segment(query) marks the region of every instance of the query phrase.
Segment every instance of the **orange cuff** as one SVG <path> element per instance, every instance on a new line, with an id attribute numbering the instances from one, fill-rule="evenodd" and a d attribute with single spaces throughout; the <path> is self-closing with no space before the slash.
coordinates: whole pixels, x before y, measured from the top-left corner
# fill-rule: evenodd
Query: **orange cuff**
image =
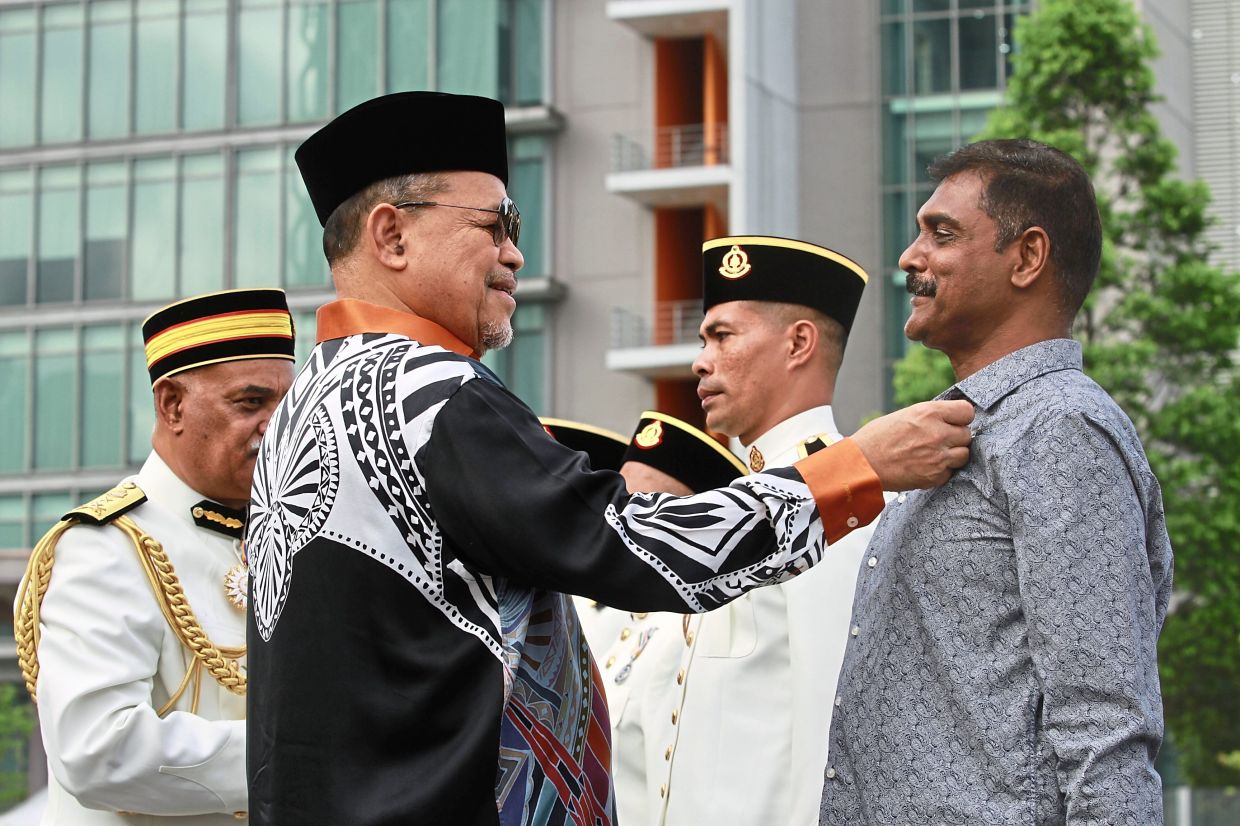
<path id="1" fill-rule="evenodd" d="M 794 467 L 804 479 L 815 499 L 827 542 L 834 543 L 856 528 L 870 523 L 884 509 L 885 501 L 880 480 L 860 450 L 851 439 L 845 438 L 795 463 Z"/>

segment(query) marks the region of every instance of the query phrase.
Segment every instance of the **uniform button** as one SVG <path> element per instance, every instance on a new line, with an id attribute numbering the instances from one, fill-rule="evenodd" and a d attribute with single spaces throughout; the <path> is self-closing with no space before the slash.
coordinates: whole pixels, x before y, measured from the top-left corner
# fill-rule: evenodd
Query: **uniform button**
<path id="1" fill-rule="evenodd" d="M 667 788 L 666 784 L 661 784 L 659 792 L 661 798 L 665 798 L 667 793 Z"/>
<path id="2" fill-rule="evenodd" d="M 621 641 L 627 640 L 631 635 L 631 629 L 626 628 L 621 631 L 620 636 Z"/>
<path id="3" fill-rule="evenodd" d="M 686 646 L 692 645 L 695 636 L 694 632 L 690 631 L 685 634 Z"/>
<path id="4" fill-rule="evenodd" d="M 682 668 L 677 674 L 676 681 L 678 685 L 682 685 L 684 681 L 685 676 L 685 672 Z"/>
<path id="5" fill-rule="evenodd" d="M 855 624 L 851 629 L 851 634 L 854 638 L 859 635 L 860 628 Z"/>
<path id="6" fill-rule="evenodd" d="M 665 760 L 669 762 L 673 753 L 673 748 L 670 744 L 665 751 Z"/>
<path id="7" fill-rule="evenodd" d="M 615 656 L 610 656 L 607 660 L 605 664 L 605 668 L 610 669 L 614 665 L 616 658 Z"/>
<path id="8" fill-rule="evenodd" d="M 868 567 L 873 568 L 877 565 L 878 561 L 877 557 L 871 556 L 867 561 Z"/>
<path id="9" fill-rule="evenodd" d="M 674 726 L 679 718 L 679 714 L 678 710 L 673 710 L 671 714 L 671 721 Z"/>
<path id="10" fill-rule="evenodd" d="M 846 521 L 846 525 L 851 528 L 855 528 L 858 526 L 859 522 L 858 518 L 854 516 L 850 516 Z"/>
<path id="11" fill-rule="evenodd" d="M 832 766 L 826 769 L 825 775 L 827 779 L 834 779 L 836 776 L 836 771 Z"/>
<path id="12" fill-rule="evenodd" d="M 632 617 L 636 620 L 643 620 L 649 615 L 648 612 L 640 612 L 632 614 Z"/>

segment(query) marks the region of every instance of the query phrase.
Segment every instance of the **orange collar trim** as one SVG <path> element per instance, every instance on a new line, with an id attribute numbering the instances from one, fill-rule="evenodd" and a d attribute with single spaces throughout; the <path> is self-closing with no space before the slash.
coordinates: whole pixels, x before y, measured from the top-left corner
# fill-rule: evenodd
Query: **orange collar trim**
<path id="1" fill-rule="evenodd" d="M 363 333 L 392 333 L 402 335 L 421 344 L 438 346 L 472 358 L 478 358 L 478 354 L 441 326 L 410 311 L 401 311 L 356 299 L 339 299 L 319 307 L 317 314 L 317 343 Z"/>

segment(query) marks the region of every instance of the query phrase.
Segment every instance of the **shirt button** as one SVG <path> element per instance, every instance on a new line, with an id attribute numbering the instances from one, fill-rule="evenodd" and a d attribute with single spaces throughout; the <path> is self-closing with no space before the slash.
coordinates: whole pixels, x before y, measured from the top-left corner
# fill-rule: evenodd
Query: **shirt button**
<path id="1" fill-rule="evenodd" d="M 670 744 L 665 751 L 665 760 L 669 762 L 673 753 L 673 748 Z"/>
<path id="2" fill-rule="evenodd" d="M 898 494 L 897 499 L 897 503 L 904 503 L 907 498 L 907 494 L 902 492 L 902 493 Z"/>
<path id="3" fill-rule="evenodd" d="M 854 638 L 859 635 L 860 628 L 855 624 L 851 629 L 851 634 Z"/>
<path id="4" fill-rule="evenodd" d="M 676 679 L 677 684 L 681 686 L 684 682 L 685 676 L 685 672 L 683 669 L 678 672 Z"/>
<path id="5" fill-rule="evenodd" d="M 834 705 L 837 707 L 842 707 L 842 696 L 837 694 L 834 701 Z"/>
<path id="6" fill-rule="evenodd" d="M 878 561 L 877 557 L 871 556 L 867 561 L 868 567 L 873 568 L 877 565 Z"/>
<path id="7" fill-rule="evenodd" d="M 832 767 L 828 767 L 825 773 L 826 779 L 834 779 L 836 776 L 836 770 Z"/>
<path id="8" fill-rule="evenodd" d="M 671 721 L 674 726 L 679 718 L 679 714 L 678 710 L 673 710 L 671 714 Z"/>
<path id="9" fill-rule="evenodd" d="M 605 668 L 610 669 L 614 664 L 616 659 L 615 656 L 610 656 L 607 660 L 605 664 Z"/>
<path id="10" fill-rule="evenodd" d="M 620 636 L 621 641 L 627 640 L 631 635 L 630 629 L 626 628 L 621 631 Z"/>
<path id="11" fill-rule="evenodd" d="M 850 516 L 846 521 L 846 525 L 851 528 L 855 528 L 858 526 L 859 522 L 858 518 L 854 516 Z"/>

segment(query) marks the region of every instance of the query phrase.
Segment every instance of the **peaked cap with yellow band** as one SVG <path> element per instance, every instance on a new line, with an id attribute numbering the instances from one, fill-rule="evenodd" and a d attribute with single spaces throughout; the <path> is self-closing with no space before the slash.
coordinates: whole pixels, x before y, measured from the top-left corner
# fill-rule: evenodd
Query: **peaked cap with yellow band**
<path id="1" fill-rule="evenodd" d="M 669 415 L 655 411 L 644 411 L 623 457 L 624 461 L 637 461 L 651 466 L 678 480 L 696 493 L 726 486 L 733 480 L 746 474 L 746 468 L 732 453 L 710 436 L 692 425 Z"/>
<path id="2" fill-rule="evenodd" d="M 707 311 L 717 304 L 741 300 L 767 301 L 803 305 L 820 311 L 841 324 L 846 332 L 850 331 L 868 276 L 860 266 L 847 257 L 826 248 L 801 241 L 771 236 L 729 236 L 706 241 L 703 245 L 703 310 Z"/>
<path id="3" fill-rule="evenodd" d="M 612 431 L 577 422 L 549 417 L 540 417 L 540 422 L 548 433 L 559 442 L 570 448 L 586 453 L 589 457 L 591 468 L 595 470 L 605 469 L 618 471 L 622 464 L 628 440 L 623 436 Z"/>
<path id="4" fill-rule="evenodd" d="M 294 359 L 294 330 L 284 291 L 272 288 L 231 290 L 192 297 L 166 306 L 146 318 L 142 327 L 147 365 L 152 384 L 161 378 L 194 368 L 220 362 L 249 359 Z"/>

